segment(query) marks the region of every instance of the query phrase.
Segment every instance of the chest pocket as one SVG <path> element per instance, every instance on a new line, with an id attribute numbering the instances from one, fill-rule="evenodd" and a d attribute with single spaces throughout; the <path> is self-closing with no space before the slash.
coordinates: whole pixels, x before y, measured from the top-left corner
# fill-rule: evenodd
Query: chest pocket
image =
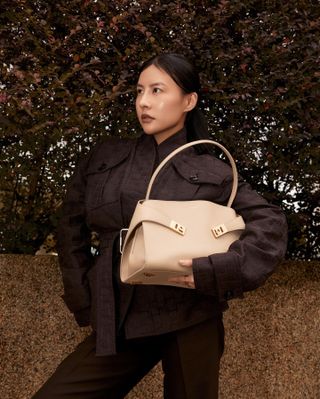
<path id="1" fill-rule="evenodd" d="M 183 181 L 182 185 L 186 191 L 192 193 L 192 200 L 204 200 L 211 201 L 222 204 L 227 201 L 230 191 L 223 175 L 212 171 L 212 162 L 199 162 L 196 164 L 187 162 L 180 160 L 173 160 L 173 165 L 176 172 Z"/>
<path id="2" fill-rule="evenodd" d="M 86 175 L 87 182 L 85 200 L 87 208 L 90 210 L 111 202 L 119 201 L 120 191 L 120 179 L 123 174 L 121 171 L 121 166 L 124 167 L 124 159 L 119 159 L 115 162 L 107 162 L 103 161 L 99 163 L 95 163 L 89 166 Z"/>

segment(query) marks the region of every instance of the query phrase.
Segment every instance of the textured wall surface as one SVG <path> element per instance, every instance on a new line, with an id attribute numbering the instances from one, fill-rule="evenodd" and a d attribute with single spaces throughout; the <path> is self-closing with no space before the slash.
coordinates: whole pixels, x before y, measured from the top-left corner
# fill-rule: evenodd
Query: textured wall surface
<path id="1" fill-rule="evenodd" d="M 288 262 L 283 264 L 264 286 L 254 292 L 245 294 L 245 299 L 230 301 L 230 308 L 224 317 L 226 332 L 226 348 L 221 367 L 220 389 L 222 399 L 320 399 L 320 262 Z M 56 257 L 50 256 L 38 256 L 0 255 L 0 296 L 1 300 L 0 319 L 0 362 L 1 372 L 0 399 L 29 399 L 54 370 L 61 360 L 89 333 L 90 329 L 79 329 L 61 300 L 62 286 Z M 162 399 L 161 366 L 157 365 L 128 396 L 128 399 Z"/>

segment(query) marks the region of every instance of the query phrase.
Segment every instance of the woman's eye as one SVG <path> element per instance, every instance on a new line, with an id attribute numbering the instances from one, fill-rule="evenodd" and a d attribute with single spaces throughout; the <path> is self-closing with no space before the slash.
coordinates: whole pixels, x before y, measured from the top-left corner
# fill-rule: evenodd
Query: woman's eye
<path id="1" fill-rule="evenodd" d="M 160 93 L 161 91 L 161 89 L 160 88 L 156 88 L 156 86 L 153 90 L 154 93 Z"/>
<path id="2" fill-rule="evenodd" d="M 141 94 L 142 93 L 142 89 L 138 88 L 137 91 L 137 95 Z"/>

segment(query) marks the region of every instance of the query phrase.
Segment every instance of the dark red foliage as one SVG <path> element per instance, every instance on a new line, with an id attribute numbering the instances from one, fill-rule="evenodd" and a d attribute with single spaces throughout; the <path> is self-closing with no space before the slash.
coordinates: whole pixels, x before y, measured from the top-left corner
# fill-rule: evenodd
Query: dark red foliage
<path id="1" fill-rule="evenodd" d="M 225 144 L 237 159 L 242 175 L 270 201 L 281 205 L 287 213 L 290 230 L 288 257 L 307 259 L 319 257 L 319 121 L 319 56 L 320 6 L 318 1 L 260 1 L 256 0 L 240 1 L 139 1 L 39 0 L 2 0 L 0 6 L 0 55 L 1 77 L 0 88 L 1 176 L 1 246 L 3 252 L 35 252 L 48 234 L 54 231 L 66 180 L 79 156 L 84 154 L 97 140 L 106 135 L 135 136 L 139 130 L 133 107 L 137 72 L 142 61 L 161 51 L 175 51 L 183 53 L 196 63 L 204 83 L 202 105 L 208 118 L 213 138 Z"/>

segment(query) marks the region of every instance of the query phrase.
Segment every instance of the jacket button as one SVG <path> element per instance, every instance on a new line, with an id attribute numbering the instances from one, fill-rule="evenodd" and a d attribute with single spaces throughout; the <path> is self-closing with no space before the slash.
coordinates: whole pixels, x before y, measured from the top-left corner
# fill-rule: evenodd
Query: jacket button
<path id="1" fill-rule="evenodd" d="M 195 175 L 191 175 L 189 178 L 190 181 L 194 182 L 198 182 L 199 181 L 198 174 L 193 174 Z"/>
<path id="2" fill-rule="evenodd" d="M 224 296 L 226 300 L 230 300 L 230 299 L 234 298 L 234 294 L 232 290 L 228 290 L 230 291 L 226 291 Z"/>
<path id="3" fill-rule="evenodd" d="M 107 164 L 103 163 L 99 166 L 98 170 L 101 171 L 104 169 L 105 169 L 106 165 Z"/>

